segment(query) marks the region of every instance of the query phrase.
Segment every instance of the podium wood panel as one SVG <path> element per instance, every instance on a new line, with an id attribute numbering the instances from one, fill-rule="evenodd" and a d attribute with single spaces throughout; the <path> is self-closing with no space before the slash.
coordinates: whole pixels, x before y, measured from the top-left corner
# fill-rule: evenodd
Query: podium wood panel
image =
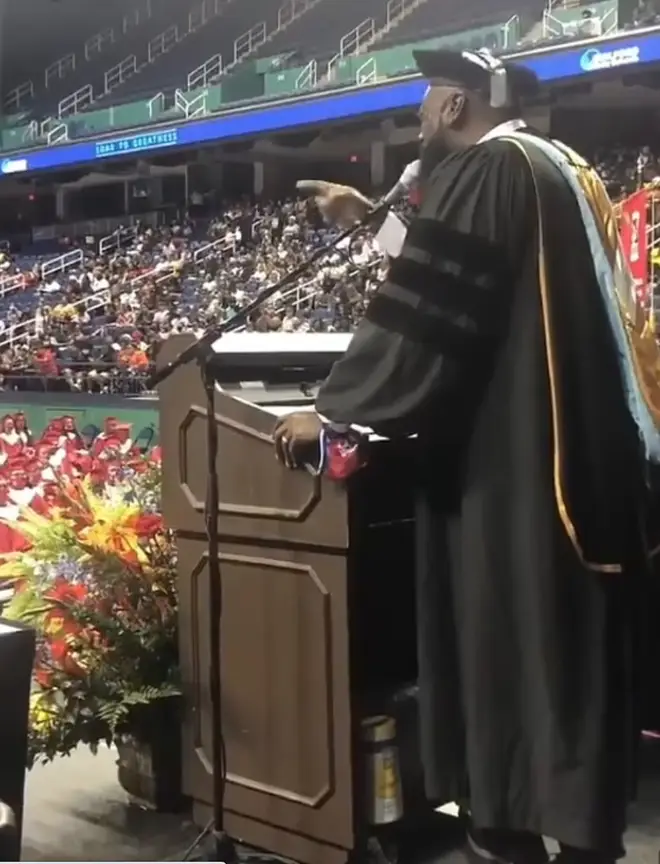
<path id="1" fill-rule="evenodd" d="M 273 415 L 253 405 L 219 392 L 216 396 L 216 420 L 219 440 L 219 457 L 217 462 L 220 495 L 219 530 L 227 537 L 310 544 L 330 548 L 347 548 L 348 540 L 346 495 L 343 490 L 304 471 L 290 472 L 275 461 L 271 434 L 275 420 Z M 204 533 L 204 503 L 207 481 L 205 396 L 196 364 L 191 364 L 177 371 L 160 389 L 161 430 L 160 435 L 165 471 L 163 484 L 164 515 L 168 524 L 180 531 Z M 168 340 L 162 353 L 169 357 L 173 343 L 186 345 L 188 338 Z"/>
<path id="2" fill-rule="evenodd" d="M 229 775 L 225 803 L 227 829 L 248 843 L 315 864 L 325 861 L 343 861 L 355 844 L 352 757 L 353 741 L 350 682 L 347 559 L 349 510 L 345 490 L 302 471 L 290 472 L 275 461 L 271 435 L 275 417 L 251 404 L 217 392 L 215 420 L 219 437 L 219 529 L 221 537 L 223 722 Z M 176 532 L 179 557 L 180 647 L 186 710 L 184 726 L 184 791 L 195 800 L 197 812 L 212 801 L 211 753 L 212 735 L 209 693 L 208 552 L 203 513 L 207 478 L 205 397 L 198 368 L 193 364 L 177 371 L 160 389 L 164 517 Z M 185 337 L 166 342 L 160 362 L 182 349 L 189 340 Z"/>
<path id="3" fill-rule="evenodd" d="M 225 810 L 350 849 L 353 843 L 350 704 L 349 699 L 346 577 L 344 557 L 307 552 L 222 544 L 221 565 L 224 604 L 222 631 L 223 730 L 227 752 L 228 779 Z M 208 558 L 205 540 L 188 538 L 179 540 L 181 567 L 180 602 L 181 632 L 187 636 L 181 643 L 181 664 L 185 681 L 186 720 L 184 728 L 184 791 L 201 802 L 212 802 L 210 705 L 208 683 L 210 648 L 208 638 Z"/>

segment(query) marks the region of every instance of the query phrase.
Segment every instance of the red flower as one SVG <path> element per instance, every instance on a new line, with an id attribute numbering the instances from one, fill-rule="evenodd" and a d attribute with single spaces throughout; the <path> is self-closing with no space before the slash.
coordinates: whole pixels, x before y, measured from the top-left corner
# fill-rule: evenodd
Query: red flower
<path id="1" fill-rule="evenodd" d="M 71 583 L 61 577 L 57 577 L 54 581 L 53 588 L 45 594 L 45 599 L 66 605 L 73 605 L 83 602 L 87 596 L 87 590 L 84 585 Z"/>
<path id="2" fill-rule="evenodd" d="M 53 673 L 49 670 L 42 667 L 37 667 L 34 674 L 37 684 L 45 689 L 51 687 L 53 682 Z"/>
<path id="3" fill-rule="evenodd" d="M 50 645 L 51 657 L 53 664 L 58 666 L 66 673 L 70 675 L 79 675 L 84 674 L 84 670 L 71 655 L 71 649 L 65 639 L 54 639 Z"/>
<path id="4" fill-rule="evenodd" d="M 132 526 L 137 535 L 142 539 L 150 539 L 163 531 L 163 523 L 162 516 L 158 514 L 141 514 L 135 518 Z"/>

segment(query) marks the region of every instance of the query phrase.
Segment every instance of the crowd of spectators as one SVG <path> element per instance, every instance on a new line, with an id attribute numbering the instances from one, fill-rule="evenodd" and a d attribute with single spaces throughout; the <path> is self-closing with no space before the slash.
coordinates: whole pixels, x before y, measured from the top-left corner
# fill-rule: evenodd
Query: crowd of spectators
<path id="1" fill-rule="evenodd" d="M 0 299 L 0 387 L 7 389 L 53 389 L 102 393 L 139 393 L 160 345 L 170 335 L 183 332 L 200 333 L 232 316 L 262 289 L 302 263 L 319 246 L 334 238 L 305 200 L 292 200 L 258 205 L 243 203 L 228 206 L 215 218 L 200 220 L 188 218 L 157 228 L 139 229 L 120 247 L 105 255 L 86 253 L 82 264 L 39 281 L 37 264 L 24 288 Z M 349 331 L 354 327 L 382 276 L 382 258 L 372 236 L 364 232 L 330 252 L 283 293 L 275 295 L 245 323 L 247 331 L 323 332 Z M 16 264 L 6 255 L 13 271 Z"/>
<path id="2" fill-rule="evenodd" d="M 605 184 L 610 195 L 615 201 L 648 184 L 657 184 L 660 179 L 660 159 L 648 145 L 641 148 L 611 148 L 597 152 L 594 157 L 594 164 Z"/>
<path id="3" fill-rule="evenodd" d="M 8 390 L 30 389 L 101 393 L 141 393 L 160 345 L 172 334 L 191 332 L 197 335 L 231 317 L 267 286 L 279 280 L 335 237 L 306 200 L 290 200 L 256 205 L 245 202 L 224 206 L 220 214 L 202 219 L 186 217 L 158 228 L 135 228 L 108 254 L 94 254 L 87 248 L 81 264 L 41 279 L 38 261 L 27 271 L 25 287 L 0 297 L 0 389 Z M 364 230 L 330 251 L 285 291 L 275 295 L 246 322 L 246 331 L 271 332 L 348 332 L 361 318 L 370 297 L 383 279 L 387 265 L 372 235 Z M 595 155 L 597 166 L 613 197 L 619 197 L 660 175 L 659 161 L 647 146 L 639 150 L 614 149 Z M 8 251 L 0 252 L 0 290 L 20 265 Z"/>

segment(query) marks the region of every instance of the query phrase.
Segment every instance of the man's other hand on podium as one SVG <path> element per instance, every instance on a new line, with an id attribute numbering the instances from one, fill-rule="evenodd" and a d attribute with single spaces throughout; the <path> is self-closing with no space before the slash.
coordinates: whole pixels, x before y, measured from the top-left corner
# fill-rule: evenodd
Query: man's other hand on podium
<path id="1" fill-rule="evenodd" d="M 323 426 L 321 418 L 313 411 L 295 413 L 279 418 L 273 432 L 276 456 L 285 466 L 291 469 L 297 468 L 309 459 L 310 450 L 313 446 L 318 444 Z"/>

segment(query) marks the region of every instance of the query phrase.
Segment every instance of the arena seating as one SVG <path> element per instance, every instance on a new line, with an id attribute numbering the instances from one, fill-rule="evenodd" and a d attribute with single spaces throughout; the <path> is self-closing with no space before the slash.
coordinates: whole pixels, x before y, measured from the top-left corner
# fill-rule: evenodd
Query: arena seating
<path id="1" fill-rule="evenodd" d="M 336 2 L 332 0 L 322 0 L 318 4 L 272 40 L 262 46 L 256 56 L 268 56 L 279 53 L 293 52 L 297 60 L 304 62 L 311 59 L 321 60 L 330 58 L 339 52 L 341 39 L 365 20 L 373 19 L 376 31 L 386 23 L 387 0 L 353 0 L 339 16 Z"/>
<path id="2" fill-rule="evenodd" d="M 0 273 L 0 386 L 6 390 L 25 389 L 106 392 L 140 392 L 145 380 L 145 372 L 163 340 L 172 333 L 190 331 L 198 333 L 223 320 L 307 257 L 311 249 L 332 237 L 301 200 L 251 205 L 238 203 L 208 218 L 151 228 L 126 236 L 124 244 L 106 254 L 69 254 L 70 263 L 60 271 L 52 264 L 43 271 L 44 258 L 32 256 L 3 261 Z M 344 250 L 332 252 L 281 296 L 275 297 L 247 326 L 262 333 L 276 330 L 311 332 L 347 331 L 356 325 L 386 269 L 373 238 L 365 233 Z M 648 147 L 640 149 L 615 149 L 591 155 L 613 196 L 625 196 L 641 182 L 653 182 L 660 174 L 660 162 Z M 32 277 L 23 288 L 12 287 L 16 271 Z"/>
<path id="3" fill-rule="evenodd" d="M 157 21 L 159 6 L 154 2 L 155 15 L 151 15 L 152 0 L 120 0 L 105 4 L 91 4 L 87 2 L 53 3 L 39 0 L 8 4 L 3 23 L 3 52 L 1 69 L 5 108 L 9 114 L 31 110 L 35 101 L 52 109 L 59 100 L 87 82 L 94 67 L 109 68 L 115 63 L 117 55 L 126 56 L 124 45 L 134 36 L 148 32 L 148 20 Z"/>
<path id="4" fill-rule="evenodd" d="M 491 0 L 486 4 L 481 0 L 451 0 L 445 4 L 439 4 L 428 0 L 415 9 L 378 43 L 379 48 L 455 33 L 468 28 L 494 23 L 504 23 L 514 15 L 524 13 L 526 17 L 539 19 L 547 3 L 542 0 L 531 0 L 516 3 L 512 0 Z"/>
<path id="5" fill-rule="evenodd" d="M 81 64 L 72 75 L 60 82 L 58 87 L 49 87 L 48 92 L 41 94 L 41 103 L 38 95 L 35 108 L 42 113 L 53 112 L 56 103 L 84 87 L 91 86 L 95 98 L 104 94 L 106 73 L 131 56 L 135 56 L 135 68 L 138 69 L 147 63 L 150 43 L 170 28 L 175 27 L 180 34 L 188 29 L 188 18 L 191 8 L 196 4 L 190 0 L 152 0 L 152 10 L 150 18 L 121 36 L 101 54 L 93 58 L 93 62 Z"/>
<path id="6" fill-rule="evenodd" d="M 328 231 L 309 221 L 306 203 L 290 201 L 277 206 L 239 207 L 201 224 L 171 225 L 136 237 L 134 243 L 105 256 L 93 256 L 35 285 L 0 296 L 0 371 L 5 389 L 89 390 L 93 392 L 137 392 L 144 384 L 145 366 L 168 334 L 188 330 L 198 332 L 230 315 L 260 290 L 302 260 L 310 247 L 327 240 Z M 322 331 L 349 330 L 361 316 L 367 296 L 376 288 L 381 257 L 370 236 L 355 240 L 349 257 L 336 251 L 283 295 L 273 300 L 248 326 L 259 331 L 285 330 Z M 242 236 L 240 226 L 250 226 Z"/>
<path id="7" fill-rule="evenodd" d="M 122 101 L 174 89 L 178 87 L 185 90 L 188 74 L 213 55 L 220 54 L 225 65 L 233 59 L 234 41 L 261 21 L 266 19 L 269 29 L 273 28 L 277 20 L 278 4 L 267 0 L 232 0 L 224 5 L 219 4 L 219 14 L 202 27 L 182 39 L 167 52 L 159 57 L 151 64 L 144 66 L 139 74 L 128 80 L 111 94 L 113 101 Z M 145 44 L 142 54 L 144 58 L 147 47 Z"/>
<path id="8" fill-rule="evenodd" d="M 45 70 L 61 57 L 69 53 L 75 53 L 79 61 L 84 54 L 84 44 L 90 37 L 110 27 L 121 31 L 123 16 L 129 13 L 137 4 L 136 0 L 115 0 L 111 3 L 92 4 L 83 0 L 57 4 L 40 0 L 21 0 L 21 2 L 6 4 L 2 22 L 3 49 L 1 67 L 3 91 L 7 93 L 24 82 L 33 79 L 36 88 L 44 86 Z"/>
<path id="9" fill-rule="evenodd" d="M 375 32 L 379 34 L 387 19 L 387 0 L 353 0 L 349 3 L 335 0 L 308 0 L 309 8 L 303 0 L 288 0 L 285 4 L 264 0 L 160 0 L 151 0 L 151 18 L 121 34 L 100 53 L 89 60 L 78 62 L 75 70 L 59 80 L 53 80 L 46 91 L 40 81 L 35 82 L 34 117 L 56 116 L 59 101 L 85 85 L 92 85 L 96 97 L 103 93 L 104 77 L 108 70 L 131 55 L 135 54 L 137 73 L 121 76 L 110 94 L 97 98 L 90 110 L 95 111 L 113 105 L 188 88 L 188 75 L 211 58 L 220 54 L 224 68 L 233 63 L 235 40 L 245 35 L 241 54 L 249 50 L 251 60 L 292 54 L 295 66 L 312 59 L 328 60 L 339 51 L 341 39 L 363 21 L 373 18 Z M 469 29 L 489 23 L 503 23 L 515 13 L 522 19 L 539 20 L 543 9 L 543 0 L 495 0 L 487 5 L 481 0 L 451 0 L 447 4 L 424 0 L 387 33 L 373 44 L 375 49 Z M 178 37 L 167 39 L 162 51 L 149 62 L 149 43 L 169 28 L 176 26 Z M 25 62 L 18 72 L 13 71 L 10 83 L 14 86 L 35 68 Z M 77 41 L 77 58 L 81 58 L 85 39 L 79 29 L 71 29 L 70 41 Z M 289 25 L 278 31 L 278 11 Z M 78 121 L 83 129 L 88 123 L 83 114 Z M 191 14 L 197 25 L 190 31 Z M 44 43 L 44 63 L 49 58 Z M 57 5 L 65 8 L 75 0 Z M 57 57 L 63 50 L 58 42 Z M 115 18 L 120 24 L 123 18 L 118 14 Z M 73 126 L 69 134 L 77 136 Z M 240 64 L 235 74 L 242 74 Z M 222 99 L 228 100 L 223 89 Z"/>

